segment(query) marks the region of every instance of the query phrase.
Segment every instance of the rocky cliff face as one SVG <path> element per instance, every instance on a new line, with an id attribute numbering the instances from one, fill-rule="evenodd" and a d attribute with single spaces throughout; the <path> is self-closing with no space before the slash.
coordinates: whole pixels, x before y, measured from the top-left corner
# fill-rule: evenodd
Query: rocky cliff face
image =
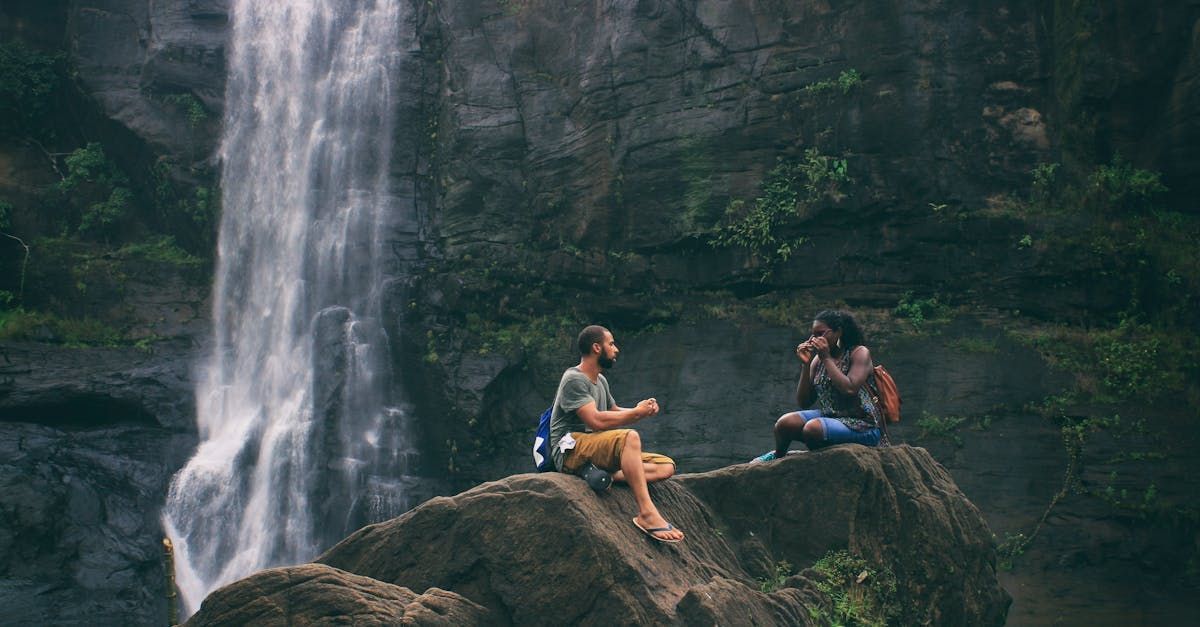
<path id="1" fill-rule="evenodd" d="M 163 535 L 158 515 L 170 477 L 190 454 L 196 443 L 192 419 L 190 353 L 187 347 L 160 346 L 157 353 L 111 349 L 59 349 L 33 344 L 3 346 L 0 393 L 0 589 L 5 622 L 16 624 L 155 624 L 166 617 L 166 574 L 163 569 Z"/>
<path id="2" fill-rule="evenodd" d="M 414 148 L 429 171 L 419 179 L 427 208 L 430 264 L 395 311 L 408 319 L 408 352 L 398 358 L 423 411 L 456 416 L 430 431 L 427 445 L 473 481 L 493 476 L 491 442 L 511 447 L 570 356 L 570 334 L 588 322 L 604 322 L 624 335 L 713 333 L 713 318 L 755 327 L 744 310 L 774 308 L 763 337 L 838 301 L 859 308 L 891 308 L 907 293 L 950 296 L 953 304 L 1059 321 L 1113 315 L 1135 296 L 1101 259 L 1020 243 L 1039 227 L 1005 207 L 1007 194 L 1026 195 L 1031 167 L 1062 159 L 1060 148 L 1100 101 L 1099 85 L 1150 74 L 1121 65 L 1104 42 L 1117 17 L 1106 9 L 1018 2 L 975 7 L 897 1 L 889 3 L 595 3 L 579 6 L 516 2 L 435 4 L 422 11 L 422 74 L 412 79 L 430 89 L 418 120 L 428 131 Z M 813 166 L 828 178 L 823 157 L 843 159 L 849 179 L 814 197 L 787 220 L 759 232 L 762 248 L 713 245 L 732 207 L 759 207 L 779 165 Z M 1195 7 L 1154 7 L 1133 32 L 1119 31 L 1124 47 L 1158 46 L 1186 76 Z M 1149 154 L 1154 141 L 1143 137 L 1126 102 L 1109 100 L 1102 122 L 1086 123 L 1089 137 L 1107 137 L 1126 154 Z M 708 338 L 718 352 L 731 347 L 721 370 L 760 360 L 740 331 Z M 1171 81 L 1164 81 L 1156 106 L 1171 112 L 1192 93 L 1191 80 Z M 1192 140 L 1184 123 L 1164 143 L 1181 148 Z M 1139 162 L 1171 172 L 1164 160 L 1146 157 Z M 661 396 L 690 397 L 692 388 L 676 387 Z M 1088 37 L 1071 35 L 1077 23 L 1091 24 Z M 705 423 L 720 422 L 719 413 L 700 409 Z M 739 397 L 745 391 L 731 388 L 715 395 Z M 1093 53 L 1109 60 L 1092 66 Z"/>
<path id="3" fill-rule="evenodd" d="M 5 202 L 2 288 L 11 298 L 2 314 L 6 337 L 26 319 L 25 341 L 5 341 L 0 347 L 0 600 L 4 621 L 16 624 L 156 624 L 168 616 L 160 512 L 170 478 L 196 447 L 191 368 L 207 326 L 207 268 L 199 259 L 143 255 L 120 247 L 151 232 L 171 234 L 195 250 L 211 239 L 190 221 L 182 230 L 166 202 L 172 184 L 211 185 L 207 161 L 216 142 L 222 82 L 223 20 L 206 19 L 199 3 L 13 2 L 0 7 L 0 38 L 6 46 L 15 42 L 46 55 L 64 54 L 73 82 L 56 86 L 45 129 L 29 129 L 33 137 L 0 137 L 0 201 Z M 74 190 L 81 202 L 62 201 L 57 189 L 67 172 L 63 157 L 89 142 L 97 142 L 133 191 L 129 219 L 113 245 L 69 237 L 75 226 L 63 210 L 93 201 L 87 188 Z"/>
<path id="4" fill-rule="evenodd" d="M 261 573 L 215 592 L 188 624 L 195 626 L 261 620 L 267 625 L 321 620 L 325 608 L 312 607 L 306 581 L 316 573 L 330 582 L 329 597 L 357 598 L 344 613 L 354 615 L 385 611 L 389 605 L 377 599 L 387 591 L 406 600 L 422 589 L 470 624 L 694 624 L 706 623 L 821 624 L 845 616 L 828 595 L 835 589 L 857 599 L 858 611 L 874 611 L 904 623 L 1002 625 L 1010 597 L 996 583 L 993 546 L 987 527 L 944 470 L 923 450 L 904 447 L 882 450 L 842 447 L 761 466 L 738 466 L 654 485 L 651 492 L 665 516 L 689 534 L 681 545 L 662 545 L 645 538 L 629 521 L 636 511 L 631 494 L 621 485 L 596 496 L 580 479 L 562 474 L 520 475 L 483 485 L 456 496 L 436 498 L 397 519 L 362 529 L 319 558 L 319 564 Z M 838 549 L 871 563 L 865 578 L 856 570 L 843 582 L 828 567 L 807 568 Z M 882 597 L 873 596 L 891 585 L 896 588 Z"/>
<path id="5" fill-rule="evenodd" d="M 1011 2 L 974 6 L 950 2 L 577 2 L 414 2 L 392 173 L 398 193 L 414 197 L 424 217 L 420 232 L 395 234 L 397 265 L 414 271 L 393 277 L 388 332 L 402 339 L 396 360 L 422 421 L 422 455 L 432 485 L 465 487 L 525 469 L 530 422 L 549 402 L 556 376 L 572 359 L 569 334 L 588 321 L 611 325 L 627 349 L 612 377 L 619 401 L 654 394 L 664 401 L 664 415 L 645 425 L 647 439 L 695 471 L 746 459 L 769 446 L 769 422 L 789 407 L 794 365 L 789 352 L 813 311 L 841 302 L 863 314 L 874 348 L 901 381 L 908 415 L 895 439 L 930 444 L 999 533 L 1028 528 L 1058 491 L 1066 460 L 1060 429 L 1028 408 L 1079 378 L 1052 368 L 1018 336 L 1047 321 L 1087 322 L 1126 310 L 1133 292 L 1108 262 L 1039 245 L 1037 221 L 1006 210 L 1006 196 L 1025 194 L 1032 165 L 1055 160 L 1079 171 L 1117 151 L 1140 166 L 1163 172 L 1176 209 L 1193 209 L 1197 152 L 1197 2 Z M 13 605 L 35 622 L 69 621 L 83 612 L 141 617 L 161 616 L 155 565 L 162 488 L 191 445 L 186 365 L 192 348 L 105 351 L 4 347 L 9 357 L 0 430 L 12 456 L 3 481 L 46 488 L 12 492 L 0 533 L 13 546 L 60 546 L 48 560 L 14 558 L 2 573 L 12 600 L 47 589 L 79 603 Z M 149 166 L 168 162 L 172 180 L 209 185 L 222 110 L 227 1 L 106 0 L 87 2 L 12 2 L 0 9 L 0 33 L 48 47 L 66 46 L 82 88 L 69 105 L 72 146 L 99 139 L 149 189 Z M 1106 598 L 1125 608 L 1176 584 L 1158 571 L 1189 572 L 1195 525 L 1183 516 L 1144 527 L 1144 509 L 1098 507 L 1074 492 L 1043 532 L 1071 549 L 1033 548 L 1012 586 L 1020 615 L 1034 620 L 1056 606 L 1042 591 L 1049 571 L 1058 591 L 1102 577 Z M 31 276 L 37 303 L 129 322 L 142 337 L 203 337 L 204 290 L 172 278 L 109 282 L 77 294 L 75 273 L 64 271 Z M 1173 506 L 1189 499 L 1187 442 L 1158 432 L 1135 445 L 1107 444 L 1089 458 L 1088 484 L 1097 493 L 1153 485 Z M 730 207 L 756 208 L 781 165 L 828 173 L 843 159 L 846 177 L 809 198 L 773 233 L 790 251 L 712 245 Z M 11 203 L 18 234 L 58 235 L 36 203 L 36 191 L 60 178 L 37 147 L 0 140 L 0 199 Z M 909 306 L 937 297 L 966 309 L 954 324 L 916 333 L 891 312 L 910 290 Z M 971 434 L 937 436 L 914 423 L 926 413 L 935 418 L 967 417 Z M 1137 400 L 1120 413 L 1168 415 L 1162 425 L 1189 429 L 1176 402 L 1149 407 Z M 1176 443 L 1180 464 L 1153 470 L 1154 437 Z M 449 607 L 390 589 L 369 593 L 396 603 Z M 5 238 L 5 276 L 14 278 L 21 251 Z M 1194 616 L 1194 609 L 1172 605 L 1165 621 Z M 714 584 L 710 592 L 742 593 L 737 582 Z M 1129 571 L 1146 575 L 1136 590 L 1121 580 Z M 1081 593 L 1072 608 L 1103 613 Z M 1170 569 L 1147 563 L 1143 554 L 1163 556 Z M 732 578 L 769 574 L 760 564 Z M 295 576 L 319 583 L 328 574 L 305 572 Z M 1139 465 L 1137 483 L 1119 458 Z M 1022 597 L 1042 603 L 1021 611 Z"/>
<path id="6" fill-rule="evenodd" d="M 224 0 L 202 0 L 183 2 L 106 1 L 73 3 L 71 7 L 67 33 L 73 62 L 89 95 L 95 98 L 105 116 L 121 125 L 144 143 L 152 154 L 179 158 L 184 164 L 208 159 L 218 139 L 224 92 L 224 47 L 227 39 L 228 3 Z M 189 120 L 193 99 L 203 108 Z"/>

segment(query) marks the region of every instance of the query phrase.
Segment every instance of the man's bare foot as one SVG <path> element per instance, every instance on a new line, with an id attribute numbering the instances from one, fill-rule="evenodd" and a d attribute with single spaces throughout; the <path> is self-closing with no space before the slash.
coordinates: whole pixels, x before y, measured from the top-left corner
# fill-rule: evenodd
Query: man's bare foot
<path id="1" fill-rule="evenodd" d="M 643 532 L 657 540 L 665 542 L 680 542 L 684 537 L 683 532 L 675 528 L 669 523 L 657 512 L 653 512 L 648 514 L 641 514 L 637 517 L 633 519 L 634 524 L 640 528 Z"/>

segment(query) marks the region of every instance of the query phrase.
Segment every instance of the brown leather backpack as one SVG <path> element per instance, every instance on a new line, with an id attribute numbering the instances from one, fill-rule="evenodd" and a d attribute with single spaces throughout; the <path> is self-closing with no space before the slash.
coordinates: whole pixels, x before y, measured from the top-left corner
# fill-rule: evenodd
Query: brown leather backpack
<path id="1" fill-rule="evenodd" d="M 888 423 L 900 422 L 902 401 L 894 380 L 882 365 L 875 365 L 874 370 L 874 375 L 876 396 L 885 418 Z"/>

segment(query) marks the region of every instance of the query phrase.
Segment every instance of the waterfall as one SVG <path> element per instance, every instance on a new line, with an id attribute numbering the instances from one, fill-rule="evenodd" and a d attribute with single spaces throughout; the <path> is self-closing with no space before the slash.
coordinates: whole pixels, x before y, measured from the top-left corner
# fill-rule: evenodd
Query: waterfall
<path id="1" fill-rule="evenodd" d="M 405 495 L 414 453 L 406 437 L 408 417 L 394 395 L 387 334 L 382 323 L 385 280 L 390 280 L 387 253 L 403 204 L 389 180 L 401 47 L 397 35 L 403 18 L 400 0 L 234 0 L 222 143 L 222 214 L 213 302 L 214 346 L 197 379 L 197 410 L 200 444 L 195 455 L 173 479 L 163 517 L 177 550 L 178 581 L 189 614 L 211 590 L 266 567 L 305 562 L 364 523 L 397 515 L 411 505 Z"/>

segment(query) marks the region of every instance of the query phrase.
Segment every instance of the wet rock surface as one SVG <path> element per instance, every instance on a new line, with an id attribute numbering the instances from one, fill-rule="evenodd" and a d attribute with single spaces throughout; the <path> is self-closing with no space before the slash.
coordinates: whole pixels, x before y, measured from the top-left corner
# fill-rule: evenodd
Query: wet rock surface
<path id="1" fill-rule="evenodd" d="M 0 350 L 0 516 L 0 606 L 5 607 L 3 621 L 12 624 L 157 624 L 166 619 L 166 592 L 161 525 L 158 516 L 171 476 L 196 446 L 189 367 L 194 352 L 185 342 L 182 346 L 160 345 L 154 353 L 133 349 L 72 349 L 36 344 L 5 345 Z"/>

